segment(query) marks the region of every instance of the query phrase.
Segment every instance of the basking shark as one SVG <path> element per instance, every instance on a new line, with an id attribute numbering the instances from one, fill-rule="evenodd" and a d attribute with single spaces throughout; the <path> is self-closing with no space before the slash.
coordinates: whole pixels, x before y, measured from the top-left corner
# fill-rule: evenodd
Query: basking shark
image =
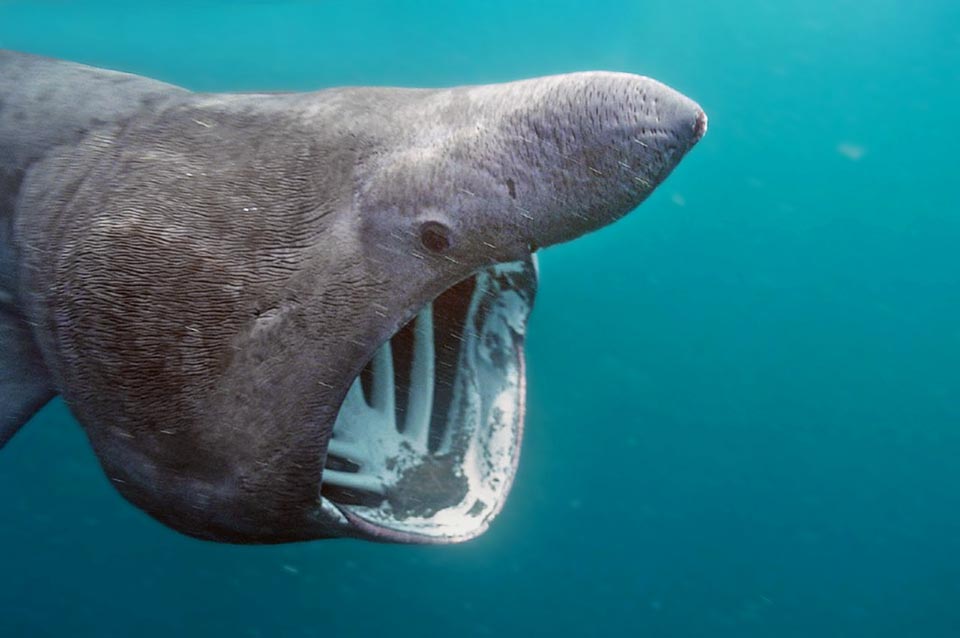
<path id="1" fill-rule="evenodd" d="M 638 206 L 704 134 L 708 120 L 696 103 L 655 80 L 623 73 L 585 72 L 491 85 L 443 89 L 343 88 L 288 94 L 204 94 L 138 76 L 13 52 L 0 52 L 0 446 L 49 400 L 59 394 L 85 430 L 108 478 L 125 498 L 163 523 L 188 535 L 222 542 L 273 543 L 342 536 L 396 542 L 450 543 L 482 534 L 505 502 L 517 465 L 524 419 L 524 336 L 537 285 L 536 251 L 610 224 Z"/>

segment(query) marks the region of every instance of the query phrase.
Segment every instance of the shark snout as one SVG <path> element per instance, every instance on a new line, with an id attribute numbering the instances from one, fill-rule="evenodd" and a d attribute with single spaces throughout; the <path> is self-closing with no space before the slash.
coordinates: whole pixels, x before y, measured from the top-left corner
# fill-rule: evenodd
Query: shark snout
<path id="1" fill-rule="evenodd" d="M 389 105 L 396 111 L 388 116 L 404 134 L 405 145 L 371 153 L 361 169 L 368 178 L 360 197 L 367 223 L 376 218 L 374 211 L 395 211 L 382 218 L 392 224 L 417 224 L 413 231 L 404 226 L 402 232 L 419 234 L 426 220 L 450 229 L 450 243 L 467 242 L 478 254 L 462 260 L 464 264 L 515 261 L 542 247 L 569 241 L 618 220 L 643 202 L 705 133 L 708 119 L 698 104 L 681 93 L 651 78 L 627 73 L 583 72 L 506 83 L 409 93 Z"/>
<path id="2" fill-rule="evenodd" d="M 590 72 L 541 79 L 509 86 L 509 99 L 502 99 L 499 104 L 526 105 L 515 117 L 506 118 L 511 127 L 504 137 L 512 142 L 507 148 L 511 160 L 524 162 L 525 188 L 516 190 L 532 197 L 522 204 L 531 211 L 525 230 L 531 245 L 545 246 L 570 240 L 611 223 L 635 208 L 663 181 L 706 132 L 707 116 L 698 104 L 681 93 L 651 78 L 626 73 Z"/>
<path id="3" fill-rule="evenodd" d="M 696 102 L 679 92 L 661 83 L 646 77 L 624 75 L 611 78 L 612 87 L 608 89 L 615 96 L 603 132 L 615 138 L 619 135 L 619 150 L 625 154 L 641 169 L 658 163 L 669 172 L 689 149 L 693 147 L 705 134 L 707 126 L 707 117 L 703 110 Z M 638 150 L 637 146 L 643 149 L 661 152 L 661 156 L 651 156 L 643 150 Z M 625 121 L 630 123 L 626 128 L 619 125 Z"/>

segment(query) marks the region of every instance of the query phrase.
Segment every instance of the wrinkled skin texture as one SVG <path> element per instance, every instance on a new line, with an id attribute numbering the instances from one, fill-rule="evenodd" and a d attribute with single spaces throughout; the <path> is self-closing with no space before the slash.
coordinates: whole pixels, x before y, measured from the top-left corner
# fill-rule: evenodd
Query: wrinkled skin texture
<path id="1" fill-rule="evenodd" d="M 7 200 L 0 275 L 20 327 L 28 324 L 48 377 L 37 385 L 60 393 L 83 425 L 109 478 L 126 498 L 169 526 L 200 538 L 236 542 L 279 542 L 324 537 L 333 533 L 317 507 L 323 460 L 333 420 L 350 383 L 377 347 L 427 302 L 483 265 L 526 258 L 535 249 L 575 238 L 621 217 L 641 202 L 701 136 L 706 122 L 697 105 L 653 80 L 624 74 L 584 73 L 496 85 L 438 90 L 361 88 L 278 95 L 203 95 L 148 80 L 12 53 L 0 53 L 0 145 Z M 443 252 L 430 251 L 423 233 L 428 221 L 442 229 Z"/>

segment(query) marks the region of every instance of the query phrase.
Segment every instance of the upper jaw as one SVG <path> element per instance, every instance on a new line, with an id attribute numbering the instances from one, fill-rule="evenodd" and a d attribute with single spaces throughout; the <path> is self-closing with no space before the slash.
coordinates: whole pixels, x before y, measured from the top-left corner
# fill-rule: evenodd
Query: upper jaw
<path id="1" fill-rule="evenodd" d="M 524 260 L 483 268 L 437 297 L 378 349 L 370 363 L 352 384 L 340 408 L 327 449 L 316 519 L 332 535 L 393 542 L 448 543 L 470 539 L 482 533 L 504 505 L 517 467 L 523 429 L 525 384 L 523 345 L 527 320 L 535 296 L 537 276 L 532 256 Z"/>

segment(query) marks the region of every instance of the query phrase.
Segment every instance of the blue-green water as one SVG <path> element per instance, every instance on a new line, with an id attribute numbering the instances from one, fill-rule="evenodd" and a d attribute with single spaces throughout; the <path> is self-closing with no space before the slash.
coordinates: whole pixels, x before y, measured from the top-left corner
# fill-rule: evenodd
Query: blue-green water
<path id="1" fill-rule="evenodd" d="M 697 98 L 711 117 L 709 134 L 641 210 L 608 229 L 541 254 L 542 285 L 529 336 L 529 417 L 523 458 L 512 498 L 489 532 L 476 541 L 453 547 L 385 546 L 340 540 L 274 547 L 221 546 L 179 537 L 121 500 L 104 479 L 83 436 L 60 402 L 51 404 L 0 453 L 0 636 L 283 637 L 494 635 L 729 637 L 960 637 L 960 199 L 957 194 L 960 90 L 960 5 L 951 0 L 802 0 L 496 2 L 135 3 L 105 4 L 0 2 L 0 46 L 130 71 L 203 90 L 310 89 L 343 84 L 434 86 L 489 82 L 584 69 L 623 70 L 651 75 Z"/>

